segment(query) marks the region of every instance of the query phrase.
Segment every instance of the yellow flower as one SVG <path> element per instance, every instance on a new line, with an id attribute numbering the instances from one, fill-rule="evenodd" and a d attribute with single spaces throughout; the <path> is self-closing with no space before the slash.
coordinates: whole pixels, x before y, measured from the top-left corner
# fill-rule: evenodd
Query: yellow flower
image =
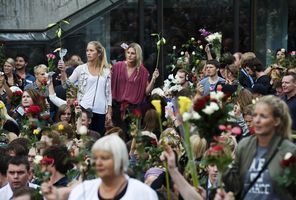
<path id="1" fill-rule="evenodd" d="M 59 124 L 58 127 L 58 131 L 63 131 L 64 129 L 64 125 L 63 124 Z"/>
<path id="2" fill-rule="evenodd" d="M 39 127 L 38 129 L 34 129 L 33 132 L 34 135 L 39 135 L 40 131 Z"/>
<path id="3" fill-rule="evenodd" d="M 181 96 L 178 99 L 180 113 L 182 116 L 184 112 L 189 112 L 191 108 L 192 104 L 192 100 L 187 97 Z"/>
<path id="4" fill-rule="evenodd" d="M 155 108 L 158 114 L 161 115 L 161 100 L 152 100 L 151 103 Z"/>
<path id="5" fill-rule="evenodd" d="M 4 108 L 5 105 L 1 102 L 0 105 L 0 109 Z"/>

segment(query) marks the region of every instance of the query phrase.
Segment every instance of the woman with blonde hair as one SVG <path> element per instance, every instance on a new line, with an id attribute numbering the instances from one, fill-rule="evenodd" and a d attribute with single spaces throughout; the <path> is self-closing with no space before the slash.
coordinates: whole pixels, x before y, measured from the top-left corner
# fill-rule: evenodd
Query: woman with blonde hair
<path id="1" fill-rule="evenodd" d="M 253 116 L 254 135 L 252 135 L 242 140 L 238 145 L 234 162 L 225 173 L 223 179 L 227 190 L 233 191 L 239 199 L 283 199 L 292 200 L 293 198 L 292 194 L 293 190 L 280 186 L 276 180 L 279 176 L 283 175 L 284 171 L 281 165 L 281 161 L 285 158 L 285 154 L 289 153 L 295 156 L 296 154 L 296 145 L 291 142 L 291 129 L 292 123 L 288 107 L 284 101 L 277 97 L 270 95 L 259 98 L 255 105 Z"/>
<path id="2" fill-rule="evenodd" d="M 66 81 L 67 86 L 73 85 L 74 83 L 78 82 L 78 90 L 77 99 L 81 107 L 85 109 L 92 109 L 93 114 L 92 122 L 90 126 L 90 129 L 98 132 L 103 135 L 105 132 L 105 121 L 111 121 L 111 107 L 112 103 L 111 84 L 111 79 L 110 66 L 107 61 L 106 53 L 105 49 L 100 42 L 96 41 L 92 41 L 88 43 L 86 51 L 87 63 L 77 66 L 67 81 L 67 76 L 65 70 L 65 66 L 59 61 L 59 68 L 61 71 L 61 77 L 62 81 Z"/>
<path id="3" fill-rule="evenodd" d="M 7 58 L 5 62 L 4 63 L 3 67 L 3 71 L 6 76 L 6 80 L 7 84 L 9 87 L 14 86 L 19 86 L 18 80 L 16 74 L 14 74 L 15 64 L 15 63 L 14 59 L 10 58 Z"/>
<path id="4" fill-rule="evenodd" d="M 148 70 L 144 67 L 143 62 L 142 50 L 139 44 L 135 43 L 131 43 L 125 50 L 125 61 L 120 61 L 113 65 L 112 70 L 112 91 L 113 105 L 112 105 L 114 117 L 113 122 L 115 126 L 119 126 L 125 130 L 127 129 L 127 125 L 123 123 L 122 119 L 125 115 L 127 110 L 130 110 L 136 107 L 143 102 L 146 95 L 149 95 L 154 86 L 156 79 L 159 75 L 157 67 L 153 73 L 151 81 L 149 83 L 149 74 Z"/>
<path id="5" fill-rule="evenodd" d="M 18 135 L 19 135 L 20 132 L 19 127 L 17 123 L 12 117 L 8 115 L 7 110 L 4 103 L 1 100 L 0 103 L 0 129 L 6 130 L 6 131 L 14 133 Z"/>

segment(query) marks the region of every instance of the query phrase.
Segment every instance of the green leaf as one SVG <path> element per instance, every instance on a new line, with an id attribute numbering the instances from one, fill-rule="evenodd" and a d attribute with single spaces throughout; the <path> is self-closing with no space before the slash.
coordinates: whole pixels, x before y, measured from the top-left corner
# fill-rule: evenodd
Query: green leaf
<path id="1" fill-rule="evenodd" d="M 57 37 L 60 38 L 61 38 L 62 32 L 61 28 L 58 28 L 56 32 Z"/>
<path id="2" fill-rule="evenodd" d="M 48 24 L 47 28 L 50 28 L 56 25 L 56 23 L 52 23 Z"/>
<path id="3" fill-rule="evenodd" d="M 151 36 L 158 36 L 160 34 L 156 33 L 151 33 Z"/>
<path id="4" fill-rule="evenodd" d="M 70 24 L 69 21 L 65 20 L 62 20 L 62 22 L 66 24 Z"/>

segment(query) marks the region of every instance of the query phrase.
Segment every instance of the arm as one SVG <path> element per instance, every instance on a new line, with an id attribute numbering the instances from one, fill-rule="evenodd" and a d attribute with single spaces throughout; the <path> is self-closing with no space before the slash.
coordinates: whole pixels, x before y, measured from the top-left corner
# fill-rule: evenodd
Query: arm
<path id="1" fill-rule="evenodd" d="M 209 44 L 207 44 L 205 48 L 205 51 L 207 55 L 207 60 L 212 60 L 213 58 L 211 54 Z"/>
<path id="2" fill-rule="evenodd" d="M 197 200 L 201 200 L 203 199 L 201 195 L 195 190 L 193 186 L 190 185 L 178 170 L 175 164 L 175 155 L 170 147 L 168 147 L 162 154 L 162 158 L 160 159 L 164 160 L 166 157 L 168 164 L 168 170 L 172 179 L 174 182 L 184 200 L 190 200 L 194 199 Z"/>
<path id="3" fill-rule="evenodd" d="M 154 72 L 153 73 L 152 78 L 150 82 L 150 83 L 147 84 L 146 91 L 145 90 L 146 95 L 149 95 L 152 90 L 154 86 L 155 81 L 158 77 L 159 76 L 159 72 L 157 68 L 156 68 Z"/>
<path id="4" fill-rule="evenodd" d="M 109 75 L 107 78 L 106 93 L 106 95 L 108 107 L 106 115 L 106 121 L 107 123 L 111 123 L 112 121 L 111 122 L 112 118 L 112 95 L 111 82 L 111 78 Z"/>
<path id="5" fill-rule="evenodd" d="M 10 88 L 7 84 L 6 80 L 4 76 L 4 72 L 1 76 L 0 74 L 0 80 L 2 83 L 5 91 L 9 99 L 10 98 L 11 98 L 13 94 Z"/>

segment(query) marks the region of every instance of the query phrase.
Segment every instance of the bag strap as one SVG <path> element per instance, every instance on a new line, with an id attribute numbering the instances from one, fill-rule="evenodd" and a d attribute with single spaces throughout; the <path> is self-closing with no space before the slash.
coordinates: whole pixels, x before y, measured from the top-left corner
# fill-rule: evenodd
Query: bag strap
<path id="1" fill-rule="evenodd" d="M 100 75 L 98 75 L 98 78 L 96 82 L 95 92 L 92 105 L 92 110 L 93 110 L 96 96 L 98 84 L 100 77 Z"/>
<path id="2" fill-rule="evenodd" d="M 269 159 L 265 163 L 262 168 L 257 175 L 249 185 L 247 189 L 243 191 L 242 195 L 241 195 L 240 199 L 243 200 L 245 196 L 246 196 L 248 192 L 254 185 L 268 166 L 269 164 L 272 160 L 278 151 L 280 147 L 283 140 L 283 138 L 281 138 L 280 143 L 279 141 L 278 146 L 274 151 Z"/>

